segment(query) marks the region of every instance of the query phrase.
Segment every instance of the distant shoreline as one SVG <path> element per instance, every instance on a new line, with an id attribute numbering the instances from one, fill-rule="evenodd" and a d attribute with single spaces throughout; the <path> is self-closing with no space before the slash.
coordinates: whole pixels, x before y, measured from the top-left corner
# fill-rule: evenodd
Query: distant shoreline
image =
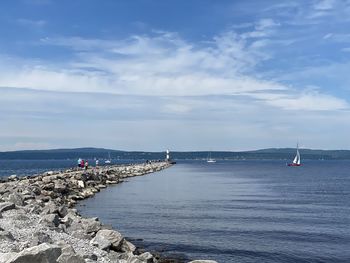
<path id="1" fill-rule="evenodd" d="M 112 159 L 120 161 L 123 160 L 133 161 L 160 160 L 164 158 L 165 152 L 126 151 L 113 150 L 96 148 L 78 148 L 76 149 L 35 150 L 18 151 L 4 152 L 0 152 L 0 160 L 46 160 L 50 159 L 55 160 L 65 160 L 63 159 L 76 160 L 79 158 L 90 159 L 97 159 L 104 160 L 110 155 Z M 252 151 L 210 151 L 212 158 L 224 160 L 267 160 L 272 159 L 289 160 L 295 153 L 295 148 L 271 148 Z M 350 150 L 321 150 L 305 149 L 299 149 L 303 159 L 316 160 L 350 160 Z M 209 151 L 171 151 L 171 158 L 175 160 L 203 160 L 207 158 Z"/>

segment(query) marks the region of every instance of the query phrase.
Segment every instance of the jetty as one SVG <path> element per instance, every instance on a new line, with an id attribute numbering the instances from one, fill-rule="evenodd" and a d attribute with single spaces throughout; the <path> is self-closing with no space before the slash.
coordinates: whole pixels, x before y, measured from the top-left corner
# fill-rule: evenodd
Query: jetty
<path id="1" fill-rule="evenodd" d="M 48 172 L 39 175 L 22 177 L 12 176 L 0 183 L 0 262 L 9 263 L 17 263 L 21 262 L 32 263 L 50 262 L 69 263 L 76 263 L 95 262 L 144 263 L 157 262 L 157 258 L 148 252 L 139 252 L 133 244 L 127 240 L 116 230 L 102 224 L 98 218 L 83 218 L 74 207 L 79 200 L 89 198 L 109 185 L 118 184 L 128 177 L 139 176 L 159 171 L 172 165 L 168 162 L 148 162 L 141 164 L 108 166 L 88 168 L 88 170 L 72 169 L 60 172 Z"/>

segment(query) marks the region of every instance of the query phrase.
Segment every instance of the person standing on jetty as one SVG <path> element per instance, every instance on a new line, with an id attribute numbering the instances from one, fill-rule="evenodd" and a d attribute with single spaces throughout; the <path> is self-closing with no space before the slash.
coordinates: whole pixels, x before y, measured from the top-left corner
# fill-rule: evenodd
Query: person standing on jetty
<path id="1" fill-rule="evenodd" d="M 81 164 L 82 160 L 80 157 L 78 160 L 78 168 L 81 168 Z"/>
<path id="2" fill-rule="evenodd" d="M 86 160 L 85 162 L 84 169 L 87 170 L 88 168 L 88 161 Z"/>

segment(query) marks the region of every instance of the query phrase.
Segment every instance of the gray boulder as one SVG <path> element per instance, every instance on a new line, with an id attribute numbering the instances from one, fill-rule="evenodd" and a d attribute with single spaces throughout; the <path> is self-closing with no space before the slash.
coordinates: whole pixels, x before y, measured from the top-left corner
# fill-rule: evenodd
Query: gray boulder
<path id="1" fill-rule="evenodd" d="M 44 224 L 50 227 L 57 227 L 60 223 L 60 222 L 59 218 L 57 214 L 46 214 L 48 215 L 43 215 L 40 220 L 39 222 Z"/>
<path id="2" fill-rule="evenodd" d="M 130 242 L 124 239 L 122 242 L 121 247 L 121 251 L 124 252 L 134 252 L 136 249 L 135 245 L 134 245 Z"/>
<path id="3" fill-rule="evenodd" d="M 58 208 L 58 212 L 59 216 L 63 218 L 64 217 L 68 214 L 68 210 L 67 206 L 63 205 Z"/>
<path id="4" fill-rule="evenodd" d="M 98 231 L 95 238 L 97 238 L 96 237 L 101 239 L 110 241 L 111 243 L 111 249 L 116 251 L 120 251 L 121 246 L 124 239 L 123 237 L 118 231 L 106 229 L 101 229 L 103 230 Z"/>
<path id="5" fill-rule="evenodd" d="M 54 191 L 64 194 L 65 192 L 66 194 L 68 190 L 67 185 L 63 180 L 58 180 L 60 181 L 56 181 L 54 184 Z"/>
<path id="6" fill-rule="evenodd" d="M 103 250 L 109 251 L 110 248 L 112 244 L 110 240 L 109 239 L 104 237 L 105 236 L 98 235 L 100 236 L 95 236 L 90 242 L 90 244 L 98 247 Z"/>
<path id="7" fill-rule="evenodd" d="M 19 213 L 13 217 L 16 218 L 14 219 L 21 221 L 28 221 L 29 219 L 29 217 L 24 213 Z"/>
<path id="8" fill-rule="evenodd" d="M 58 261 L 56 260 L 60 257 L 62 250 L 62 248 L 56 245 L 49 244 L 45 243 L 43 243 L 43 244 L 25 249 L 18 253 L 13 257 L 5 262 L 8 263 L 53 263 Z"/>
<path id="9" fill-rule="evenodd" d="M 0 262 L 6 262 L 17 255 L 17 253 L 15 252 L 1 253 L 0 251 Z"/>
<path id="10" fill-rule="evenodd" d="M 17 180 L 18 178 L 19 177 L 15 174 L 12 175 L 7 178 L 10 180 Z"/>
<path id="11" fill-rule="evenodd" d="M 50 202 L 47 202 L 42 210 L 42 214 L 53 214 L 58 213 L 58 208 L 56 204 L 52 201 L 48 201 Z"/>
<path id="12" fill-rule="evenodd" d="M 74 249 L 70 246 L 66 246 L 62 248 L 62 253 L 58 259 L 57 262 L 62 263 L 85 263 L 85 260 L 80 256 L 75 253 Z"/>
<path id="13" fill-rule="evenodd" d="M 23 206 L 24 204 L 24 200 L 22 196 L 23 195 L 21 195 L 17 193 L 13 193 L 9 195 L 8 200 L 18 206 Z"/>
<path id="14" fill-rule="evenodd" d="M 42 207 L 37 203 L 32 203 L 29 207 L 29 213 L 40 214 L 42 211 Z"/>
<path id="15" fill-rule="evenodd" d="M 142 261 L 142 262 L 149 263 L 153 263 L 153 255 L 151 253 L 147 252 L 144 253 L 138 256 L 138 259 Z"/>
<path id="16" fill-rule="evenodd" d="M 98 218 L 88 218 L 90 219 L 86 219 L 82 222 L 86 231 L 87 234 L 97 232 L 101 229 L 101 224 L 98 220 Z"/>
<path id="17" fill-rule="evenodd" d="M 82 225 L 80 220 L 76 219 L 68 218 L 68 221 L 61 221 L 66 225 L 68 233 L 71 233 L 75 231 L 81 231 L 85 232 L 85 230 Z"/>
<path id="18" fill-rule="evenodd" d="M 31 246 L 36 246 L 43 243 L 52 243 L 52 241 L 51 237 L 47 234 L 43 232 L 37 232 L 33 233 L 31 242 L 30 243 Z"/>
<path id="19" fill-rule="evenodd" d="M 32 186 L 31 190 L 33 194 L 38 195 L 42 194 L 41 193 L 41 188 L 37 185 L 33 185 L 35 186 Z"/>
<path id="20" fill-rule="evenodd" d="M 15 204 L 11 202 L 4 202 L 0 203 L 0 212 L 3 212 L 8 210 L 15 209 Z"/>
<path id="21" fill-rule="evenodd" d="M 11 242 L 15 240 L 15 239 L 12 234 L 8 231 L 6 231 L 2 230 L 1 232 L 0 230 L 0 239 L 1 243 L 3 241 L 7 241 Z"/>
<path id="22" fill-rule="evenodd" d="M 2 195 L 8 192 L 9 192 L 9 188 L 8 190 L 7 187 L 5 184 L 1 184 L 3 185 L 0 185 L 0 195 Z"/>
<path id="23" fill-rule="evenodd" d="M 41 186 L 43 190 L 49 191 L 53 191 L 55 187 L 55 184 L 52 182 L 48 183 L 46 183 Z"/>

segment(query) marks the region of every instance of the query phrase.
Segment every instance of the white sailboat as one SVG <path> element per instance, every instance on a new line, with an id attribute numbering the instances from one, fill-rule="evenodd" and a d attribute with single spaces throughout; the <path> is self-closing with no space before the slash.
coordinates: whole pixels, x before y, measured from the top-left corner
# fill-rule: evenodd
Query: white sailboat
<path id="1" fill-rule="evenodd" d="M 111 162 L 110 151 L 108 154 L 108 158 L 109 159 L 105 160 L 105 164 L 110 164 Z"/>
<path id="2" fill-rule="evenodd" d="M 298 147 L 298 146 L 297 144 L 297 149 L 295 159 L 294 157 L 293 162 L 288 164 L 288 166 L 301 166 L 301 159 Z"/>
<path id="3" fill-rule="evenodd" d="M 216 160 L 213 158 L 211 158 L 211 152 L 209 152 L 207 159 L 207 163 L 216 163 Z"/>

